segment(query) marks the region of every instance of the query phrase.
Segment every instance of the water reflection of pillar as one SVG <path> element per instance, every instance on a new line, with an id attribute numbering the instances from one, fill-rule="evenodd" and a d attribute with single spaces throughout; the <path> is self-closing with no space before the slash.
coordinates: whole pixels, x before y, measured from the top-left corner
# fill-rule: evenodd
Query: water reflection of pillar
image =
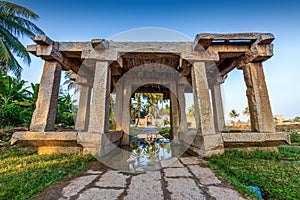
<path id="1" fill-rule="evenodd" d="M 170 115 L 171 123 L 171 137 L 173 140 L 173 142 L 178 142 L 178 135 L 180 118 L 179 117 L 179 106 L 177 97 L 178 95 L 178 91 L 177 93 L 178 86 L 176 82 L 171 82 L 170 85 L 170 111 L 171 117 Z"/>
<path id="2" fill-rule="evenodd" d="M 123 104 L 122 121 L 122 126 L 124 133 L 122 140 L 122 145 L 129 145 L 130 124 L 130 109 L 131 91 L 131 84 L 128 82 L 125 83 L 127 84 L 123 84 Z"/>

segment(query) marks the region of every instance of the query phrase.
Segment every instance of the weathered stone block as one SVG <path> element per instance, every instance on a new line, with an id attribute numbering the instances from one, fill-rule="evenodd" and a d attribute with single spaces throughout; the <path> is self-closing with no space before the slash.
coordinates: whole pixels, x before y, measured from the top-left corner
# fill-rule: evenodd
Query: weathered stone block
<path id="1" fill-rule="evenodd" d="M 81 153 L 82 151 L 82 147 L 65 147 L 59 146 L 55 147 L 51 146 L 41 146 L 43 147 L 38 147 L 38 155 L 51 154 L 66 154 Z"/>
<path id="2" fill-rule="evenodd" d="M 27 131 L 29 132 L 15 132 L 12 136 L 11 141 L 11 145 L 16 144 L 20 146 L 34 146 L 38 147 L 43 146 L 77 146 L 77 132 L 33 132 Z"/>

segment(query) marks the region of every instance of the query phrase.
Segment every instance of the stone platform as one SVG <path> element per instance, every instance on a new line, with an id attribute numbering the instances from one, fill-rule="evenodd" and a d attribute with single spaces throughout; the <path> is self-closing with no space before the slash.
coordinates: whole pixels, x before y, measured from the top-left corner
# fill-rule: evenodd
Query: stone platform
<path id="1" fill-rule="evenodd" d="M 100 156 L 104 155 L 108 153 L 115 148 L 120 145 L 121 140 L 123 136 L 123 131 L 110 131 L 104 134 L 72 131 L 68 132 L 32 132 L 28 131 L 26 132 L 17 132 L 12 135 L 11 142 L 12 145 L 25 146 L 32 146 L 37 147 L 38 154 L 64 153 L 64 154 L 79 153 L 90 154 L 94 156 Z"/>

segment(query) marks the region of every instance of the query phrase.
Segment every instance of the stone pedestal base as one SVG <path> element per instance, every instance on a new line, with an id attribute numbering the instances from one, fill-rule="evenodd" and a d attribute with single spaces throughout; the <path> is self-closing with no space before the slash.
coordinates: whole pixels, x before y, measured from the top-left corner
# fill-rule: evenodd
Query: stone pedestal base
<path id="1" fill-rule="evenodd" d="M 220 154 L 224 152 L 224 147 L 222 137 L 220 133 L 206 135 L 202 136 L 197 134 L 196 130 L 192 130 L 194 131 L 188 131 L 184 134 L 180 135 L 181 142 L 188 148 L 190 152 L 193 152 L 193 154 L 196 154 L 201 157 L 206 158 L 204 157 L 209 157 L 213 155 Z"/>
<path id="2" fill-rule="evenodd" d="M 79 132 L 18 132 L 14 133 L 11 140 L 11 145 L 16 144 L 19 146 L 33 146 L 38 148 L 38 154 L 48 154 L 61 153 L 66 154 L 77 153 L 90 154 L 97 157 L 101 157 L 111 151 L 119 145 L 123 135 L 123 131 L 111 131 L 104 134 L 99 133 Z"/>
<path id="3" fill-rule="evenodd" d="M 285 144 L 290 144 L 290 140 L 289 133 L 285 132 L 266 133 L 248 132 L 241 132 L 237 133 L 231 132 L 233 133 L 222 133 L 224 144 L 225 149 L 232 149 L 237 148 L 246 150 L 250 151 L 258 149 L 260 150 L 273 151 L 277 151 L 277 147 L 280 145 Z"/>
<path id="4" fill-rule="evenodd" d="M 213 134 L 202 136 L 198 135 L 195 130 L 191 130 L 180 134 L 180 140 L 185 147 L 188 148 L 189 152 L 205 158 L 214 155 L 223 153 L 227 149 L 235 149 L 233 148 L 242 149 L 248 151 L 258 150 L 257 149 L 265 151 L 278 151 L 277 146 L 284 144 L 290 144 L 290 140 L 289 133 L 283 132 L 266 133 L 248 132 L 233 132 L 217 134 Z"/>

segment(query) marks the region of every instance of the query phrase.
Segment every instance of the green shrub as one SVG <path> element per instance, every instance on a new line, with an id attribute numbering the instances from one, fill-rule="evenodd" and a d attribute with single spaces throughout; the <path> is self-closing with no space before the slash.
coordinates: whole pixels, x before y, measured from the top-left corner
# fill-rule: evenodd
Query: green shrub
<path id="1" fill-rule="evenodd" d="M 160 134 L 167 139 L 170 139 L 170 129 L 171 131 L 170 127 L 163 127 L 165 128 L 161 128 L 159 131 Z"/>
<path id="2" fill-rule="evenodd" d="M 17 126 L 23 123 L 22 109 L 21 106 L 17 105 L 4 105 L 0 110 L 0 127 L 13 126 Z"/>
<path id="3" fill-rule="evenodd" d="M 300 133 L 296 132 L 292 132 L 291 134 L 290 132 L 290 138 L 292 143 L 300 143 Z"/>

